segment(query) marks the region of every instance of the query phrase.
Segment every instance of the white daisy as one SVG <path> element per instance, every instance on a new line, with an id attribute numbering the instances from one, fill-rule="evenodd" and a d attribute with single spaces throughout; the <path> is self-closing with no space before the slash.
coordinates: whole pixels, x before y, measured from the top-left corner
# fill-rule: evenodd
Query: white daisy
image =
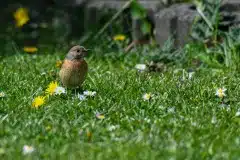
<path id="1" fill-rule="evenodd" d="M 113 131 L 117 129 L 118 127 L 119 129 L 119 125 L 110 125 L 110 127 L 109 125 L 107 129 L 110 131 Z"/>
<path id="2" fill-rule="evenodd" d="M 213 124 L 216 124 L 217 123 L 217 119 L 216 116 L 213 116 L 211 120 L 212 125 Z"/>
<path id="3" fill-rule="evenodd" d="M 146 68 L 147 68 L 145 64 L 136 64 L 135 67 L 137 70 L 142 71 L 146 70 Z"/>
<path id="4" fill-rule="evenodd" d="M 235 115 L 235 116 L 240 117 L 240 109 L 238 109 L 238 110 Z"/>
<path id="5" fill-rule="evenodd" d="M 148 118 L 144 118 L 144 120 L 146 123 L 150 123 L 152 121 Z"/>
<path id="6" fill-rule="evenodd" d="M 151 93 L 145 93 L 142 97 L 144 101 L 149 101 L 150 100 L 152 96 Z"/>
<path id="7" fill-rule="evenodd" d="M 95 115 L 97 119 L 105 119 L 105 116 L 103 114 L 97 113 L 95 114 L 97 115 Z"/>
<path id="8" fill-rule="evenodd" d="M 96 95 L 96 91 L 89 91 L 87 90 L 83 92 L 83 95 L 93 97 Z"/>
<path id="9" fill-rule="evenodd" d="M 228 103 L 228 105 L 223 103 L 219 105 L 220 108 L 226 110 L 226 111 L 230 111 L 231 109 L 230 105 Z"/>
<path id="10" fill-rule="evenodd" d="M 48 73 L 45 72 L 43 72 L 39 75 L 46 75 Z"/>
<path id="11" fill-rule="evenodd" d="M 67 93 L 66 92 L 65 88 L 58 86 L 55 90 L 55 95 L 59 95 Z"/>
<path id="12" fill-rule="evenodd" d="M 23 149 L 22 151 L 24 155 L 29 154 L 35 151 L 35 148 L 32 146 L 25 145 L 24 144 Z"/>
<path id="13" fill-rule="evenodd" d="M 224 88 L 218 88 L 216 91 L 215 95 L 219 97 L 220 98 L 222 98 L 226 96 L 225 92 L 226 92 L 227 89 L 223 87 Z"/>
<path id="14" fill-rule="evenodd" d="M 6 94 L 4 92 L 0 91 L 0 98 L 2 98 L 6 96 Z"/>
<path id="15" fill-rule="evenodd" d="M 195 122 L 191 122 L 191 125 L 195 127 L 197 126 L 197 123 Z"/>
<path id="16" fill-rule="evenodd" d="M 78 96 L 77 97 L 82 101 L 86 99 L 86 96 L 82 94 L 78 94 Z"/>
<path id="17" fill-rule="evenodd" d="M 194 74 L 196 73 L 194 72 L 189 72 L 188 75 L 188 79 L 192 79 Z"/>
<path id="18" fill-rule="evenodd" d="M 175 107 L 169 107 L 167 110 L 168 113 L 174 113 L 175 111 Z"/>

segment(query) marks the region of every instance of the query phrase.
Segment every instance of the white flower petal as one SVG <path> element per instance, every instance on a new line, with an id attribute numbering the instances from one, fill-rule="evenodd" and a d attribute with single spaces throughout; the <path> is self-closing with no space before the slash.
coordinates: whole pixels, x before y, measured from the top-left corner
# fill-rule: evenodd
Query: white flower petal
<path id="1" fill-rule="evenodd" d="M 87 91 L 89 90 L 85 91 L 84 90 L 83 95 L 93 97 L 96 95 L 96 91 Z"/>
<path id="2" fill-rule="evenodd" d="M 194 72 L 189 72 L 188 75 L 188 79 L 192 79 L 194 74 L 196 73 Z"/>
<path id="3" fill-rule="evenodd" d="M 175 111 L 175 107 L 169 107 L 167 110 L 168 113 L 174 113 Z"/>
<path id="4" fill-rule="evenodd" d="M 98 113 L 94 116 L 96 116 L 96 118 L 101 119 L 105 119 L 105 116 L 102 114 Z"/>
<path id="5" fill-rule="evenodd" d="M 142 71 L 146 70 L 146 65 L 144 64 L 136 64 L 135 67 L 136 69 Z"/>
<path id="6" fill-rule="evenodd" d="M 152 96 L 151 93 L 145 93 L 142 97 L 144 101 L 146 101 L 150 100 Z"/>
<path id="7" fill-rule="evenodd" d="M 83 95 L 87 95 L 85 96 L 89 95 L 89 91 L 87 90 L 83 92 Z"/>
<path id="8" fill-rule="evenodd" d="M 96 91 L 92 91 L 90 94 L 90 96 L 95 96 L 96 95 Z"/>
<path id="9" fill-rule="evenodd" d="M 216 91 L 215 95 L 219 97 L 220 98 L 222 98 L 226 96 L 225 92 L 226 92 L 227 89 L 223 87 L 224 88 L 218 88 Z"/>
<path id="10" fill-rule="evenodd" d="M 43 72 L 39 75 L 46 75 L 48 73 L 45 72 Z"/>
<path id="11" fill-rule="evenodd" d="M 55 89 L 55 93 L 56 95 L 65 94 L 66 92 L 65 88 L 59 86 Z"/>
<path id="12" fill-rule="evenodd" d="M 238 109 L 238 110 L 235 115 L 235 116 L 240 117 L 240 109 Z"/>
<path id="13" fill-rule="evenodd" d="M 86 96 L 82 94 L 78 94 L 78 96 L 77 97 L 82 101 L 86 99 Z"/>
<path id="14" fill-rule="evenodd" d="M 216 116 L 213 116 L 211 120 L 212 125 L 213 124 L 216 124 L 217 123 L 217 119 Z"/>
<path id="15" fill-rule="evenodd" d="M 2 98 L 6 96 L 7 95 L 3 92 L 0 92 L 0 98 Z"/>
<path id="16" fill-rule="evenodd" d="M 24 145 L 23 147 L 23 151 L 22 151 L 24 155 L 29 154 L 35 151 L 35 148 L 32 146 Z"/>
<path id="17" fill-rule="evenodd" d="M 119 129 L 119 125 L 110 125 L 110 127 L 109 125 L 107 129 L 110 131 L 113 131 L 117 129 L 118 127 Z"/>

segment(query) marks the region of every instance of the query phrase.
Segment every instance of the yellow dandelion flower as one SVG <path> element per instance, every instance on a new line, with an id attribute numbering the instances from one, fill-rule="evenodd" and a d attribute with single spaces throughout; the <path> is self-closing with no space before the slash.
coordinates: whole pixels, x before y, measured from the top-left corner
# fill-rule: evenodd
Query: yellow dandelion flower
<path id="1" fill-rule="evenodd" d="M 119 35 L 115 35 L 113 38 L 114 41 L 124 41 L 126 38 L 126 36 L 122 34 L 117 34 Z"/>
<path id="2" fill-rule="evenodd" d="M 45 97 L 43 96 L 39 96 L 37 97 L 33 100 L 32 105 L 34 108 L 38 108 L 44 104 L 45 102 Z"/>
<path id="3" fill-rule="evenodd" d="M 57 87 L 58 87 L 58 83 L 55 81 L 56 82 L 51 82 L 48 86 L 48 87 L 45 92 L 49 95 L 53 95 L 54 94 Z"/>
<path id="4" fill-rule="evenodd" d="M 28 9 L 24 8 L 18 8 L 15 12 L 13 16 L 14 16 L 16 22 L 16 26 L 19 27 L 21 27 L 25 24 L 30 20 L 28 13 Z"/>
<path id="5" fill-rule="evenodd" d="M 38 51 L 38 48 L 31 46 L 26 46 L 22 49 L 26 52 L 29 53 L 33 53 Z"/>
<path id="6" fill-rule="evenodd" d="M 63 62 L 61 60 L 57 60 L 55 65 L 57 68 L 61 68 Z"/>

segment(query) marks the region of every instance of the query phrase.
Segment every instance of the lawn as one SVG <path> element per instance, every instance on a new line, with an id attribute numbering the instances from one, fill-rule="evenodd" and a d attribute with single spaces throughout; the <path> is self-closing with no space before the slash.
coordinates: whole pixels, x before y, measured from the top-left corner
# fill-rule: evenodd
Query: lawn
<path id="1" fill-rule="evenodd" d="M 45 90 L 51 81 L 57 81 L 61 86 L 58 75 L 59 69 L 55 65 L 57 60 L 63 60 L 65 52 L 49 53 L 44 53 L 29 54 L 23 53 L 2 57 L 0 65 L 0 89 L 7 95 L 0 99 L 0 155 L 1 159 L 92 159 L 96 160 L 101 159 L 179 159 L 239 159 L 240 155 L 240 118 L 236 115 L 240 106 L 239 98 L 240 94 L 240 74 L 234 71 L 205 69 L 197 70 L 190 79 L 186 71 L 175 67 L 170 67 L 166 73 L 150 73 L 137 71 L 134 67 L 136 63 L 143 62 L 142 56 L 133 53 L 117 58 L 105 57 L 90 55 L 86 60 L 89 65 L 89 73 L 81 91 L 96 91 L 96 95 L 83 100 L 75 97 L 74 91 L 68 89 L 66 94 L 49 96 L 44 104 L 37 109 L 32 107 L 32 102 L 35 97 L 45 95 Z M 216 96 L 216 89 L 226 87 L 226 96 L 222 99 Z M 23 154 L 23 145 L 34 146 L 34 151 L 29 154 Z M 143 99 L 144 93 L 151 93 L 152 98 L 148 100 Z M 95 115 L 101 113 L 101 118 Z"/>

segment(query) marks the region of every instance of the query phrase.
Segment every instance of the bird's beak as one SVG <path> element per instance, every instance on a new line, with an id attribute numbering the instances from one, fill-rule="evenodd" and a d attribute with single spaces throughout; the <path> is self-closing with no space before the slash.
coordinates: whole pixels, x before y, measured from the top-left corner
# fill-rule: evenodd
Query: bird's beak
<path id="1" fill-rule="evenodd" d="M 83 52 L 83 55 L 85 58 L 88 54 L 89 49 L 85 49 Z"/>

